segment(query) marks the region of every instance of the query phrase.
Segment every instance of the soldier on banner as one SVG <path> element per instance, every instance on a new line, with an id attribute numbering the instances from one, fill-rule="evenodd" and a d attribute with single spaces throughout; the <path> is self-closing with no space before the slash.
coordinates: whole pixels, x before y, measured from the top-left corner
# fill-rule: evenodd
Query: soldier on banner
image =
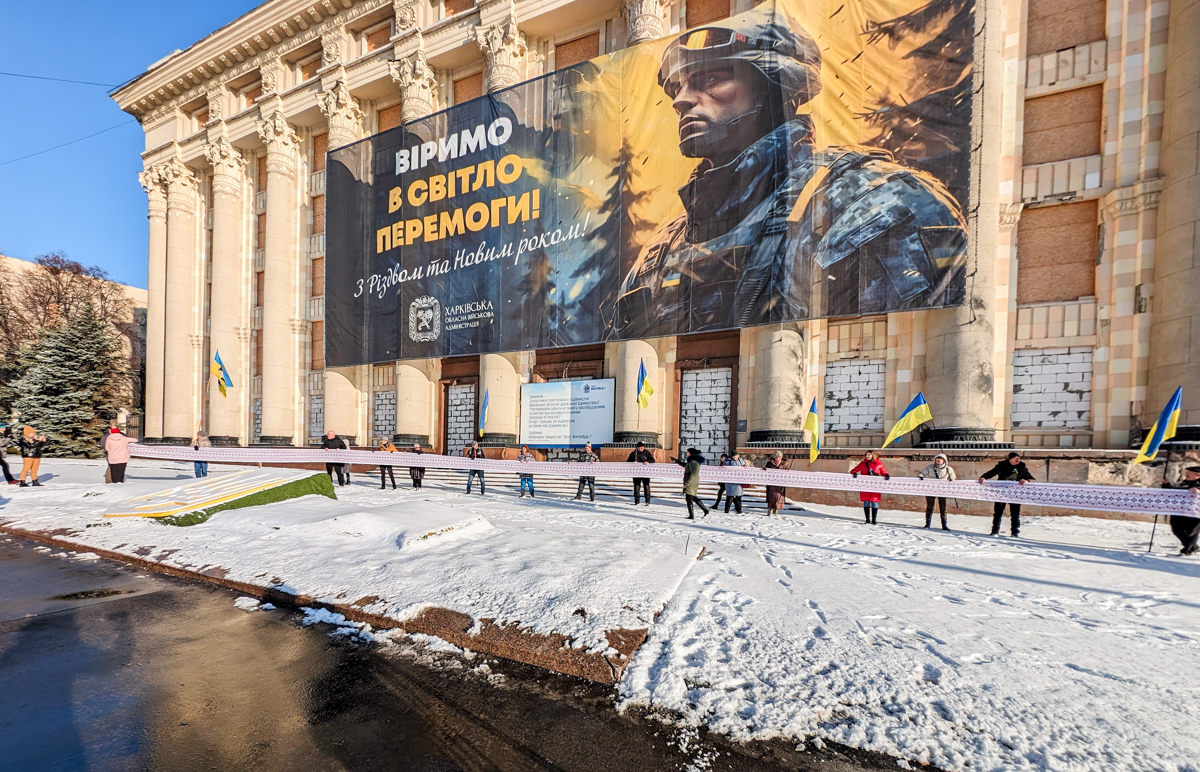
<path id="1" fill-rule="evenodd" d="M 646 244 L 622 285 L 609 335 L 622 339 L 735 328 L 820 316 L 852 315 L 963 303 L 966 232 L 959 205 L 933 176 L 896 164 L 885 150 L 861 147 L 814 147 L 813 119 L 796 111 L 820 91 L 820 52 L 811 35 L 770 9 L 737 25 L 698 28 L 668 44 L 657 79 L 677 111 L 681 155 L 702 160 L 679 193 L 686 211 L 665 226 Z"/>

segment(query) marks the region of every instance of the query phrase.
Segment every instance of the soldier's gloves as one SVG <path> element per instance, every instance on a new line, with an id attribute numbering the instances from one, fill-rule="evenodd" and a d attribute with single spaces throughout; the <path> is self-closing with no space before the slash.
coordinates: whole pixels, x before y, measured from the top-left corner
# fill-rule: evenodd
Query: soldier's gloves
<path id="1" fill-rule="evenodd" d="M 851 472 L 852 478 L 857 478 L 858 474 L 858 472 Z"/>
<path id="2" fill-rule="evenodd" d="M 194 445 L 196 446 L 193 446 L 195 451 L 197 451 L 199 450 L 199 446 L 198 445 Z"/>
<path id="3" fill-rule="evenodd" d="M 884 476 L 885 480 L 889 480 L 890 482 L 890 474 L 885 473 Z"/>

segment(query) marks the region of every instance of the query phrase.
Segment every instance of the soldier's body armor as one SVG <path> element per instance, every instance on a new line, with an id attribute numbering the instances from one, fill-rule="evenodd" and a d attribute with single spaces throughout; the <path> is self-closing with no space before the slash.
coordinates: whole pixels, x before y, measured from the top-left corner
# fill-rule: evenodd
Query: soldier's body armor
<path id="1" fill-rule="evenodd" d="M 621 287 L 611 337 L 625 339 L 728 329 L 824 316 L 853 315 L 961 303 L 961 282 L 952 281 L 965 265 L 966 230 L 956 204 L 933 177 L 895 164 L 884 150 L 832 147 L 814 152 L 807 122 L 798 120 L 784 124 L 756 142 L 729 165 L 715 169 L 702 165 L 680 192 L 686 212 L 665 226 L 645 247 Z"/>

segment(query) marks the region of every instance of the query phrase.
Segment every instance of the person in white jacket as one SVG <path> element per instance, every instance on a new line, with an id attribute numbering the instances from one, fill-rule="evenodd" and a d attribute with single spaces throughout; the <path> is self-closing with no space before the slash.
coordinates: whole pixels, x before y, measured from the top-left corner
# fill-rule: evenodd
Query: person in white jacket
<path id="1" fill-rule="evenodd" d="M 953 468 L 949 465 L 946 455 L 940 453 L 935 457 L 933 462 L 922 469 L 918 476 L 922 480 L 927 477 L 935 479 L 952 481 L 956 480 L 956 474 Z M 946 498 L 942 496 L 926 496 L 925 528 L 930 529 L 935 499 L 939 507 L 942 530 L 950 530 L 947 525 L 946 506 Z"/>

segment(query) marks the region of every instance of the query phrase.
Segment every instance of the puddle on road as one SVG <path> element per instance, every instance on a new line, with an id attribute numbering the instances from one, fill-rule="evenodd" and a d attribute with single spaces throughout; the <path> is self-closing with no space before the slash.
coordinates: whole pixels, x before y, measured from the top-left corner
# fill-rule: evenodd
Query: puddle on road
<path id="1" fill-rule="evenodd" d="M 128 592 L 134 592 L 130 590 L 121 590 L 102 588 L 100 589 L 88 590 L 52 596 L 49 600 L 61 600 L 66 601 L 104 598 L 127 593 Z"/>

